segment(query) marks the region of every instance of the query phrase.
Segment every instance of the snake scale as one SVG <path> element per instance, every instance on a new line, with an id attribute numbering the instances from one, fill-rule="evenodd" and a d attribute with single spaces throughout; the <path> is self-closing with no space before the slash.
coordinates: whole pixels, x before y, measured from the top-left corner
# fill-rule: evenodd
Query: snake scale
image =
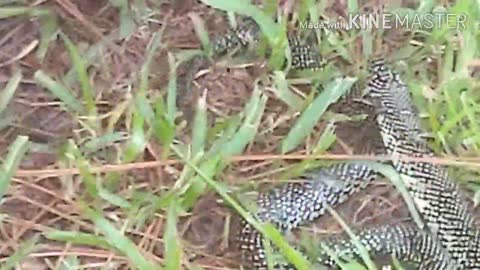
<path id="1" fill-rule="evenodd" d="M 474 226 L 474 217 L 467 207 L 461 191 L 455 182 L 451 180 L 445 167 L 427 162 L 418 162 L 406 161 L 400 157 L 406 155 L 418 158 L 430 157 L 434 154 L 422 136 L 423 132 L 416 110 L 411 100 L 408 89 L 397 74 L 387 67 L 383 60 L 370 61 L 370 78 L 367 84 L 366 98 L 376 109 L 376 121 L 387 154 L 394 157 L 390 163 L 402 178 L 425 225 L 420 229 L 412 225 L 387 225 L 361 230 L 356 233 L 358 239 L 374 257 L 384 255 L 393 256 L 401 261 L 412 263 L 419 269 L 480 269 L 480 230 Z M 256 216 L 260 221 L 272 223 L 283 232 L 287 232 L 324 214 L 328 205 L 333 207 L 341 203 L 379 177 L 369 166 L 361 162 L 337 163 L 305 175 L 302 183 L 289 183 L 260 194 L 257 199 L 258 209 Z M 259 41 L 260 29 L 253 19 L 247 18 L 236 28 L 223 35 L 212 38 L 212 49 L 214 58 L 222 56 L 234 48 L 243 48 Z M 248 266 L 254 269 L 268 269 L 263 245 L 264 237 L 248 223 L 244 221 L 236 239 L 242 254 L 242 261 Z M 293 69 L 308 69 L 320 67 L 320 58 L 313 48 L 303 43 L 295 36 L 289 35 L 289 44 Z M 334 250 L 341 261 L 359 257 L 356 247 L 347 236 L 327 239 L 324 244 Z M 336 262 L 325 253 L 312 260 L 324 266 L 336 267 Z M 187 80 L 193 79 L 193 71 L 200 66 L 205 64 L 205 58 L 200 57 L 189 62 L 192 72 L 187 76 Z M 291 265 L 276 264 L 275 269 L 296 269 Z"/>

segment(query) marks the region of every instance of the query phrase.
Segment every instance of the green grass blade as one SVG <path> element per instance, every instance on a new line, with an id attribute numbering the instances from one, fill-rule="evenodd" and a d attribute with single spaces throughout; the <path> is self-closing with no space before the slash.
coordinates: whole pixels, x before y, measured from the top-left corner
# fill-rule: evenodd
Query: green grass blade
<path id="1" fill-rule="evenodd" d="M 31 8 L 23 7 L 3 7 L 1 8 L 0 9 L 0 19 L 3 19 L 16 16 L 22 15 L 26 15 L 30 13 L 32 9 Z"/>
<path id="2" fill-rule="evenodd" d="M 165 107 L 164 101 L 161 97 L 154 103 L 155 112 L 155 116 L 152 129 L 154 135 L 159 142 L 165 146 L 162 152 L 162 157 L 167 158 L 170 150 L 169 146 L 173 141 L 175 137 L 176 130 L 175 129 L 175 125 L 170 122 L 167 117 L 167 113 Z"/>
<path id="3" fill-rule="evenodd" d="M 122 39 L 127 38 L 131 36 L 135 30 L 135 26 L 136 27 L 132 12 L 129 7 L 128 2 L 127 0 L 108 0 L 111 4 L 119 9 L 119 13 L 120 23 L 119 30 L 120 36 Z"/>
<path id="4" fill-rule="evenodd" d="M 139 86 L 140 91 L 144 92 L 147 90 L 148 86 L 148 77 L 150 73 L 151 64 L 152 64 L 156 52 L 161 45 L 161 41 L 163 33 L 163 31 L 158 31 L 160 32 L 155 32 L 155 33 L 150 40 L 147 46 L 146 59 L 141 69 L 140 76 L 141 74 L 140 84 L 140 88 Z"/>
<path id="5" fill-rule="evenodd" d="M 252 142 L 257 132 L 259 124 L 265 108 L 267 97 L 263 95 L 256 85 L 254 91 L 250 100 L 245 107 L 244 114 L 245 112 L 245 117 L 244 122 L 239 129 L 233 136 L 231 140 L 224 144 L 221 150 L 222 155 L 225 157 L 241 154 L 247 146 L 248 144 Z"/>
<path id="6" fill-rule="evenodd" d="M 287 259 L 290 262 L 299 270 L 304 270 L 311 269 L 310 265 L 300 252 L 291 247 L 278 230 L 269 224 L 264 225 L 260 223 L 238 203 L 229 195 L 227 190 L 221 185 L 209 177 L 196 166 L 183 156 L 178 148 L 174 146 L 172 146 L 173 151 L 175 151 L 179 157 L 183 159 L 185 163 L 193 169 L 201 178 L 207 184 L 214 190 L 230 205 L 248 222 L 253 225 L 255 229 L 256 229 L 264 235 L 278 247 L 280 251 Z"/>
<path id="7" fill-rule="evenodd" d="M 153 110 L 149 100 L 144 92 L 140 90 L 135 97 L 134 102 L 135 100 L 135 108 L 138 112 L 145 120 L 146 122 L 150 124 L 154 122 L 155 120 L 155 114 Z"/>
<path id="8" fill-rule="evenodd" d="M 362 245 L 359 239 L 354 233 L 348 226 L 344 220 L 338 215 L 338 213 L 329 206 L 327 204 L 326 208 L 328 211 L 341 226 L 343 230 L 347 233 L 352 240 L 352 241 L 358 252 L 363 261 L 366 265 L 369 270 L 375 270 L 377 269 L 374 263 L 370 257 L 369 254 L 368 250 Z"/>
<path id="9" fill-rule="evenodd" d="M 281 253 L 288 261 L 290 263 L 294 265 L 298 270 L 303 269 L 312 269 L 309 262 L 304 258 L 302 254 L 290 245 L 287 240 L 283 237 L 282 233 L 271 224 L 265 224 L 257 223 L 261 229 L 260 231 L 268 240 L 272 241 Z"/>
<path id="10" fill-rule="evenodd" d="M 196 112 L 192 132 L 192 156 L 194 157 L 198 154 L 204 152 L 205 148 L 206 139 L 208 128 L 207 123 L 208 125 L 206 106 L 206 90 L 203 95 L 199 99 L 197 103 Z"/>
<path id="11" fill-rule="evenodd" d="M 141 68 L 140 73 L 140 79 L 138 92 L 135 98 L 136 108 L 141 114 L 146 121 L 151 124 L 154 120 L 155 115 L 153 110 L 147 98 L 147 92 L 148 88 L 151 65 L 154 58 L 155 53 L 161 44 L 161 40 L 163 32 L 156 32 L 152 37 L 147 46 L 146 59 Z"/>
<path id="12" fill-rule="evenodd" d="M 77 270 L 81 269 L 80 266 L 80 262 L 77 256 L 66 256 L 62 261 L 62 262 L 58 270 Z"/>
<path id="13" fill-rule="evenodd" d="M 108 50 L 110 42 L 114 39 L 116 39 L 118 34 L 113 30 L 112 33 L 108 35 L 103 38 L 98 42 L 90 46 L 83 54 L 83 58 L 85 62 L 86 67 L 89 68 L 92 64 L 97 62 L 99 58 L 103 55 L 106 50 Z M 67 73 L 62 77 L 62 82 L 68 87 L 72 87 L 75 81 L 76 76 L 75 67 L 71 67 Z"/>
<path id="14" fill-rule="evenodd" d="M 58 27 L 56 15 L 52 12 L 48 11 L 48 13 L 40 17 L 41 24 L 40 29 L 40 36 L 41 34 L 40 42 L 36 54 L 36 56 L 40 63 L 42 63 L 48 50 L 49 44 L 53 40 L 52 36 L 56 34 Z"/>
<path id="15" fill-rule="evenodd" d="M 405 270 L 404 266 L 403 268 L 400 262 L 396 257 L 392 256 L 392 260 L 394 267 L 394 269 L 399 270 Z"/>
<path id="16" fill-rule="evenodd" d="M 421 216 L 418 212 L 414 202 L 404 183 L 408 176 L 404 175 L 400 175 L 393 167 L 387 165 L 374 162 L 365 161 L 366 164 L 375 171 L 380 173 L 389 179 L 394 185 L 396 189 L 400 192 L 406 203 L 409 211 L 416 224 L 420 229 L 424 229 L 425 225 Z M 407 182 L 416 182 L 411 180 Z"/>
<path id="17" fill-rule="evenodd" d="M 104 135 L 97 137 L 95 137 L 88 141 L 83 145 L 84 149 L 87 153 L 92 153 L 105 148 L 114 144 L 122 141 L 126 139 L 126 134 L 123 132 L 115 132 L 111 133 L 108 133 Z"/>
<path id="18" fill-rule="evenodd" d="M 265 257 L 267 264 L 267 266 L 268 270 L 274 270 L 276 258 L 274 258 L 273 248 L 272 248 L 271 244 L 268 240 L 264 239 L 263 240 L 263 246 L 265 253 Z"/>
<path id="19" fill-rule="evenodd" d="M 14 253 L 4 262 L 2 266 L 0 266 L 0 270 L 6 270 L 15 269 L 15 266 L 28 256 L 28 254 L 32 252 L 34 250 L 39 239 L 39 235 L 35 235 L 35 236 L 28 240 L 22 243 Z"/>
<path id="20" fill-rule="evenodd" d="M 131 206 L 129 202 L 118 195 L 103 187 L 101 181 L 91 173 L 91 166 L 89 162 L 86 158 L 82 156 L 82 152 L 80 150 L 73 141 L 70 141 L 68 147 L 68 151 L 66 154 L 67 158 L 80 170 L 81 179 L 84 184 L 89 195 L 94 198 L 99 197 L 113 205 L 123 208 L 128 208 Z"/>
<path id="21" fill-rule="evenodd" d="M 168 55 L 169 69 L 170 67 L 169 78 L 168 88 L 167 99 L 167 117 L 169 121 L 173 124 L 176 116 L 177 110 L 176 104 L 177 92 L 177 76 L 175 59 L 173 54 L 169 53 Z"/>
<path id="22" fill-rule="evenodd" d="M 170 203 L 168 208 L 167 215 L 166 227 L 164 235 L 165 249 L 165 255 L 166 261 L 165 270 L 174 270 L 181 269 L 181 258 L 182 250 L 179 244 L 177 233 L 177 202 L 174 198 Z"/>
<path id="23" fill-rule="evenodd" d="M 333 122 L 327 123 L 327 125 L 315 146 L 309 154 L 315 155 L 319 155 L 325 152 L 336 140 L 336 136 L 334 132 L 335 126 Z M 309 159 L 305 159 L 295 164 L 289 169 L 280 175 L 280 179 L 291 179 L 292 177 L 296 177 L 300 175 L 310 168 L 318 163 L 318 161 Z"/>
<path id="24" fill-rule="evenodd" d="M 182 194 L 182 207 L 186 209 L 190 209 L 194 206 L 198 199 L 205 191 L 207 187 L 206 183 L 205 183 L 198 174 L 190 179 L 188 183 L 184 186 L 180 194 Z M 221 159 L 219 155 L 217 155 L 209 158 L 199 165 L 199 168 L 206 176 L 211 178 L 215 176 L 221 164 Z"/>
<path id="25" fill-rule="evenodd" d="M 57 82 L 51 78 L 41 70 L 37 70 L 34 75 L 35 80 L 43 87 L 50 91 L 54 96 L 58 98 L 63 102 L 67 109 L 71 110 L 77 113 L 83 113 L 84 108 L 81 102 L 75 97 L 71 91 L 61 84 Z"/>
<path id="26" fill-rule="evenodd" d="M 2 165 L 0 172 L 0 201 L 6 193 L 11 182 L 11 179 L 15 173 L 22 159 L 29 148 L 30 144 L 27 136 L 18 136 L 11 146 L 10 145 L 9 150 L 4 162 Z"/>
<path id="27" fill-rule="evenodd" d="M 306 108 L 282 142 L 282 154 L 290 151 L 297 147 L 306 136 L 311 133 L 314 127 L 323 114 L 331 103 L 335 102 L 348 91 L 357 79 L 350 77 L 337 79 L 328 84 L 324 91 Z"/>
<path id="28" fill-rule="evenodd" d="M 143 116 L 139 112 L 135 110 L 133 113 L 132 126 L 132 130 L 129 142 L 126 147 L 124 154 L 124 162 L 128 163 L 134 160 L 138 155 L 144 151 L 147 141 L 145 134 L 144 127 L 144 120 Z"/>
<path id="29" fill-rule="evenodd" d="M 339 257 L 334 250 L 329 247 L 329 246 L 322 242 L 320 242 L 320 246 L 323 252 L 327 255 L 343 270 L 343 269 L 348 270 L 352 270 L 348 264 L 349 263 L 344 263 Z M 361 270 L 365 270 L 365 268 L 361 268 Z M 325 269 L 325 267 L 321 267 L 324 268 L 321 270 Z"/>
<path id="30" fill-rule="evenodd" d="M 373 38 L 372 33 L 364 29 L 361 30 L 362 43 L 362 47 L 363 55 L 365 59 L 369 59 L 371 56 L 373 52 Z"/>
<path id="31" fill-rule="evenodd" d="M 114 133 L 116 124 L 120 121 L 122 116 L 124 116 L 125 112 L 129 110 L 131 104 L 131 100 L 126 100 L 121 102 L 120 102 L 113 107 L 110 112 L 110 116 L 108 119 L 107 123 L 107 127 L 105 130 L 106 133 Z"/>
<path id="32" fill-rule="evenodd" d="M 210 43 L 208 31 L 206 30 L 205 25 L 203 21 L 198 15 L 194 13 L 190 13 L 189 16 L 192 21 L 194 28 L 195 31 L 202 45 L 202 47 L 208 55 L 212 56 L 212 49 Z"/>
<path id="33" fill-rule="evenodd" d="M 420 1 L 420 4 L 417 10 L 419 13 L 423 14 L 427 13 L 431 11 L 434 5 L 434 2 L 436 1 L 430 0 L 424 0 Z"/>
<path id="34" fill-rule="evenodd" d="M 73 141 L 74 140 L 69 140 L 67 145 L 67 149 L 65 153 L 66 158 L 74 165 L 78 168 L 80 172 L 81 180 L 85 186 L 85 190 L 89 193 L 88 194 L 94 198 L 98 196 L 98 189 L 95 178 L 90 172 L 90 165 L 88 161 L 83 157 L 81 151 Z"/>
<path id="35" fill-rule="evenodd" d="M 6 109 L 16 90 L 21 81 L 22 77 L 21 71 L 19 69 L 18 71 L 14 73 L 14 74 L 7 84 L 5 88 L 0 93 L 0 114 Z"/>
<path id="36" fill-rule="evenodd" d="M 81 57 L 79 52 L 77 48 L 70 40 L 67 36 L 62 33 L 61 36 L 65 44 L 76 72 L 78 81 L 81 87 L 83 102 L 85 105 L 86 111 L 90 119 L 89 119 L 94 128 L 95 127 L 98 128 L 99 124 L 94 120 L 98 118 L 97 114 L 95 100 L 95 95 L 92 87 L 90 81 L 83 58 Z"/>
<path id="37" fill-rule="evenodd" d="M 57 23 L 56 18 L 54 13 L 47 9 L 42 8 L 16 7 L 0 7 L 0 20 L 16 16 L 26 16 L 37 17 L 41 20 L 40 31 L 41 36 L 39 45 L 36 54 L 38 59 L 42 62 L 47 52 L 48 46 L 50 42 L 50 39 L 57 29 Z"/>
<path id="38" fill-rule="evenodd" d="M 333 145 L 337 138 L 335 134 L 335 126 L 334 122 L 329 122 L 324 130 L 312 152 L 315 154 L 319 154 L 325 151 L 331 146 Z"/>
<path id="39" fill-rule="evenodd" d="M 69 242 L 74 244 L 94 246 L 106 249 L 110 249 L 111 245 L 104 239 L 97 236 L 93 234 L 74 231 L 59 231 L 56 230 L 45 233 L 45 237 L 51 240 L 65 242 Z"/>
<path id="40" fill-rule="evenodd" d="M 274 16 L 278 6 L 279 6 L 279 0 L 265 0 L 264 2 L 263 9 L 265 13 L 270 15 L 273 16 Z"/>
<path id="41" fill-rule="evenodd" d="M 275 94 L 279 99 L 287 104 L 292 110 L 296 111 L 300 111 L 302 108 L 303 100 L 297 95 L 292 92 L 289 88 L 288 81 L 286 80 L 285 73 L 281 71 L 274 71 L 274 85 L 273 90 Z"/>
<path id="42" fill-rule="evenodd" d="M 93 222 L 97 230 L 98 230 L 104 235 L 104 239 L 113 247 L 128 257 L 133 265 L 137 268 L 141 270 L 145 270 L 162 269 L 160 266 L 146 259 L 142 253 L 134 243 L 106 219 L 98 212 L 90 208 L 83 202 L 81 205 L 84 212 Z"/>
<path id="43" fill-rule="evenodd" d="M 460 94 L 460 98 L 463 106 L 463 109 L 470 123 L 469 127 L 470 127 L 468 131 L 470 136 L 473 137 L 479 134 L 480 134 L 480 126 L 476 115 L 475 110 L 478 110 L 480 108 L 480 104 L 476 104 L 467 94 L 467 92 L 463 92 Z M 471 142 L 474 143 L 475 147 L 480 148 L 480 141 L 475 141 Z"/>
<path id="44" fill-rule="evenodd" d="M 122 208 L 126 209 L 131 207 L 131 205 L 127 200 L 123 198 L 119 195 L 115 193 L 114 193 L 100 185 L 98 187 L 98 196 L 112 205 Z"/>
<path id="45" fill-rule="evenodd" d="M 274 22 L 273 19 L 266 14 L 260 9 L 249 1 L 243 0 L 232 0 L 228 1 L 220 0 L 201 0 L 202 2 L 215 8 L 220 9 L 226 11 L 234 12 L 239 14 L 252 17 L 259 25 L 262 31 L 272 45 L 277 44 L 279 40 L 283 36 L 281 27 Z"/>
<path id="46" fill-rule="evenodd" d="M 357 13 L 359 9 L 358 1 L 356 0 L 348 0 L 347 3 L 347 8 L 349 13 Z"/>

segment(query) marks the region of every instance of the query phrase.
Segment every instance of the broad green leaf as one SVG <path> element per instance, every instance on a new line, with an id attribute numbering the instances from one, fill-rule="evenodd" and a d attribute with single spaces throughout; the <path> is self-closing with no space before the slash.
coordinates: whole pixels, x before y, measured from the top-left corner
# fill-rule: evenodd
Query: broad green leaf
<path id="1" fill-rule="evenodd" d="M 261 93 L 260 89 L 256 85 L 251 98 L 247 104 L 246 104 L 244 112 L 245 114 L 244 122 L 238 130 L 233 136 L 232 139 L 225 143 L 220 150 L 223 156 L 226 157 L 233 155 L 237 155 L 242 153 L 248 144 L 252 142 L 257 132 L 258 127 L 266 105 L 267 97 Z"/>
<path id="2" fill-rule="evenodd" d="M 290 151 L 297 147 L 306 136 L 312 132 L 314 127 L 317 123 L 330 104 L 335 102 L 348 91 L 357 79 L 350 77 L 336 79 L 327 85 L 324 91 L 316 97 L 314 101 L 306 108 L 282 142 L 282 154 Z"/>

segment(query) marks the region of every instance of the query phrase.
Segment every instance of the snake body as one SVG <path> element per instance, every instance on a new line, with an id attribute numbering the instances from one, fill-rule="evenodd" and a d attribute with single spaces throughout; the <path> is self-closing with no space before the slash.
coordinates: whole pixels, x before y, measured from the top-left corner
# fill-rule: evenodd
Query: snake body
<path id="1" fill-rule="evenodd" d="M 467 207 L 465 198 L 457 184 L 450 179 L 447 168 L 424 161 L 416 162 L 406 161 L 399 158 L 392 161 L 393 165 L 397 172 L 401 175 L 414 202 L 425 223 L 427 229 L 451 255 L 453 261 L 457 262 L 462 269 L 479 269 L 480 263 L 479 258 L 475 256 L 480 250 L 478 246 L 471 246 L 477 241 L 474 224 L 474 218 Z M 419 134 L 421 130 L 416 113 L 412 109 L 411 103 L 402 103 L 406 100 L 398 100 L 398 96 L 405 96 L 408 90 L 396 74 L 386 67 L 383 62 L 373 63 L 374 76 L 369 83 L 370 96 L 378 101 L 381 107 L 380 112 L 377 116 L 377 121 L 387 153 L 392 156 L 406 155 L 427 158 L 433 156 L 433 152 Z"/>
<path id="2" fill-rule="evenodd" d="M 325 213 L 327 205 L 334 206 L 343 202 L 360 189 L 366 187 L 369 183 L 375 179 L 376 175 L 369 167 L 361 163 L 340 163 L 321 169 L 305 177 L 304 181 L 299 183 L 289 183 L 259 195 L 257 202 L 258 206 L 258 211 L 257 216 L 260 221 L 267 222 L 271 222 L 284 232 L 289 231 L 317 218 Z M 265 260 L 265 252 L 263 246 L 263 236 L 252 227 L 249 223 L 243 222 L 242 230 L 239 233 L 237 238 L 242 254 L 243 261 L 247 263 L 256 269 L 267 269 L 267 264 Z"/>
<path id="3" fill-rule="evenodd" d="M 419 230 L 416 226 L 400 225 L 393 226 L 389 225 L 384 225 L 379 227 L 369 228 L 360 231 L 355 234 L 362 246 L 369 251 L 370 256 L 393 256 L 401 261 L 415 264 L 418 269 L 439 269 L 450 270 L 459 269 L 457 264 L 453 261 L 449 255 L 432 235 L 423 230 Z M 346 237 L 336 238 L 325 241 L 325 245 L 335 252 L 336 255 L 342 260 L 358 259 L 360 256 L 358 251 L 352 240 Z M 324 253 L 317 259 L 320 264 L 333 267 L 336 263 Z"/>
<path id="4" fill-rule="evenodd" d="M 392 226 L 387 225 L 358 231 L 357 237 L 373 256 L 384 255 L 391 255 L 401 260 L 416 264 L 418 269 L 480 269 L 480 231 L 474 225 L 474 218 L 466 206 L 462 193 L 456 183 L 452 181 L 448 175 L 447 168 L 427 162 L 413 162 L 395 158 L 391 163 L 395 169 L 402 177 L 419 213 L 425 224 L 425 228 L 402 225 Z M 283 232 L 287 232 L 317 218 L 325 213 L 326 205 L 335 206 L 345 201 L 353 194 L 366 186 L 377 178 L 377 173 L 361 162 L 335 164 L 305 176 L 302 183 L 290 183 L 260 194 L 257 200 L 258 208 L 256 216 L 260 221 L 272 223 Z M 432 157 L 434 153 L 422 137 L 423 131 L 415 108 L 410 98 L 408 89 L 397 74 L 391 71 L 383 61 L 373 61 L 370 66 L 371 77 L 367 86 L 368 93 L 367 98 L 371 100 L 377 111 L 376 119 L 387 154 L 397 157 L 404 155 L 416 157 Z M 237 238 L 244 263 L 255 269 L 268 269 L 263 244 L 263 236 L 248 223 L 243 222 Z M 243 25 L 213 39 L 212 46 L 214 56 L 223 55 L 233 48 L 242 47 L 258 42 L 260 33 L 258 25 L 251 19 L 247 19 Z M 289 41 L 293 69 L 320 68 L 319 56 L 307 45 L 301 44 L 298 38 L 290 36 Z M 341 259 L 358 257 L 358 251 L 349 238 L 341 237 L 327 240 L 325 244 L 333 249 Z M 313 259 L 323 265 L 334 266 L 335 262 L 328 255 L 324 254 Z M 295 269 L 291 266 L 276 264 L 276 268 Z"/>
<path id="5" fill-rule="evenodd" d="M 394 167 L 402 177 L 419 213 L 425 222 L 425 231 L 418 232 L 418 228 L 413 229 L 400 226 L 383 229 L 390 233 L 382 234 L 375 230 L 368 230 L 359 233 L 361 241 L 374 254 L 381 254 L 387 251 L 398 258 L 418 263 L 420 269 L 480 269 L 480 260 L 479 231 L 474 225 L 474 219 L 467 207 L 461 191 L 456 183 L 449 178 L 447 168 L 427 162 L 411 162 L 396 158 L 392 163 Z M 430 157 L 434 154 L 420 135 L 421 130 L 418 118 L 412 104 L 407 95 L 408 90 L 397 75 L 387 68 L 382 60 L 372 64 L 373 77 L 368 84 L 369 95 L 378 107 L 377 121 L 387 153 L 392 156 L 408 155 L 415 157 Z M 348 239 L 343 239 L 330 242 L 336 251 L 352 255 L 357 253 Z M 396 232 L 395 239 L 390 240 L 392 232 Z"/>

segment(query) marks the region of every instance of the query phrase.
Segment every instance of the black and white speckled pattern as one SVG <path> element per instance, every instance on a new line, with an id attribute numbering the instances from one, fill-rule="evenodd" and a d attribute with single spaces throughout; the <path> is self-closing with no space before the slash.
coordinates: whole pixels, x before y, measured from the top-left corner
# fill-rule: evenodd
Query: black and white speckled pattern
<path id="1" fill-rule="evenodd" d="M 465 269 L 480 269 L 480 257 L 478 257 L 479 247 L 474 245 L 478 241 L 473 223 L 473 216 L 467 208 L 465 199 L 457 184 L 449 178 L 448 171 L 446 167 L 426 162 L 413 162 L 395 158 L 392 163 L 396 169 L 402 176 L 409 192 L 413 199 L 419 212 L 426 223 L 427 229 L 433 236 L 437 238 L 443 246 L 451 255 L 454 260 Z M 405 155 L 428 158 L 433 156 L 433 152 L 419 136 L 421 131 L 416 112 L 412 110 L 413 106 L 409 98 L 408 90 L 397 75 L 391 71 L 380 61 L 373 64 L 372 70 L 377 70 L 369 84 L 369 94 L 380 107 L 377 117 L 377 123 L 388 154 L 394 156 Z"/>
<path id="2" fill-rule="evenodd" d="M 445 251 L 438 241 L 433 238 L 431 234 L 421 230 L 414 226 L 403 226 L 401 225 L 393 226 L 386 225 L 381 227 L 369 228 L 356 233 L 360 243 L 373 255 L 378 256 L 393 256 L 399 260 L 417 264 L 418 269 L 425 269 L 452 270 L 461 269 L 451 259 L 449 253 Z M 329 248 L 333 250 L 340 260 L 347 262 L 353 259 L 361 262 L 360 256 L 353 242 L 349 237 L 344 237 L 329 240 L 324 242 Z M 332 259 L 325 257 L 319 257 L 318 262 L 324 265 L 332 266 L 336 264 Z"/>
<path id="3" fill-rule="evenodd" d="M 426 162 L 411 162 L 397 159 L 392 162 L 396 170 L 405 178 L 407 187 L 419 211 L 427 226 L 426 230 L 405 226 L 386 226 L 366 229 L 357 233 L 359 240 L 370 252 L 372 256 L 392 255 L 401 260 L 416 264 L 419 269 L 439 270 L 446 269 L 480 269 L 480 231 L 473 227 L 473 217 L 468 211 L 457 185 L 449 179 L 446 168 Z M 323 214 L 325 204 L 335 205 L 341 202 L 362 185 L 357 183 L 367 183 L 376 177 L 367 167 L 359 169 L 366 175 L 338 166 L 319 172 L 315 182 L 308 181 L 303 184 L 290 184 L 261 195 L 258 202 L 260 206 L 259 217 L 262 221 L 270 221 L 286 231 Z M 373 64 L 371 68 L 373 75 L 368 85 L 370 95 L 378 109 L 377 121 L 388 154 L 395 156 L 400 154 L 418 157 L 430 157 L 434 154 L 428 147 L 426 142 L 419 136 L 422 131 L 416 113 L 410 100 L 408 90 L 397 75 L 393 73 L 381 61 Z M 255 269 L 266 269 L 261 236 L 246 224 L 239 240 L 243 243 L 244 256 L 254 262 Z M 340 256 L 358 257 L 356 248 L 348 238 L 326 241 Z M 334 261 L 322 256 L 317 260 L 325 265 L 334 266 Z M 361 182 L 362 176 L 366 176 L 367 181 Z M 344 181 L 334 181 L 339 178 Z"/>
<path id="4" fill-rule="evenodd" d="M 309 45 L 301 42 L 300 38 L 295 35 L 289 35 L 288 39 L 290 48 L 291 58 L 292 63 L 291 64 L 293 69 L 310 69 L 312 70 L 320 68 L 322 65 L 320 57 L 317 51 Z"/>
<path id="5" fill-rule="evenodd" d="M 211 41 L 212 53 L 214 58 L 224 55 L 229 52 L 238 47 L 247 47 L 248 45 L 257 43 L 260 39 L 261 32 L 259 27 L 253 19 L 249 18 L 244 18 L 241 23 L 238 27 L 234 29 L 230 29 L 227 33 L 213 37 Z"/>
<path id="6" fill-rule="evenodd" d="M 397 226 L 387 226 L 366 229 L 356 234 L 361 242 L 373 256 L 382 255 L 392 255 L 401 260 L 417 263 L 418 269 L 440 270 L 445 269 L 480 269 L 480 250 L 479 239 L 480 231 L 473 226 L 473 217 L 468 211 L 459 189 L 455 183 L 449 179 L 446 168 L 426 162 L 411 162 L 397 159 L 392 162 L 395 168 L 404 178 L 407 188 L 415 203 L 418 210 L 427 226 L 426 231 L 415 227 Z M 378 109 L 377 121 L 387 153 L 393 156 L 402 154 L 417 157 L 431 157 L 433 153 L 419 135 L 422 132 L 417 114 L 411 101 L 408 90 L 397 75 L 390 71 L 382 60 L 374 60 L 370 67 L 372 77 L 368 84 L 369 95 Z M 358 252 L 350 239 L 346 237 L 325 242 L 339 255 L 348 258 L 358 258 Z M 331 266 L 336 264 L 324 254 L 317 260 L 323 264 Z"/>
<path id="7" fill-rule="evenodd" d="M 395 168 L 406 180 L 407 187 L 427 227 L 426 232 L 403 226 L 374 228 L 359 232 L 359 238 L 374 255 L 389 254 L 405 260 L 418 263 L 420 269 L 480 269 L 479 231 L 473 227 L 473 219 L 466 207 L 456 184 L 449 179 L 447 169 L 427 162 L 411 162 L 397 159 L 392 162 Z M 284 231 L 288 231 L 325 213 L 325 205 L 334 206 L 344 201 L 351 194 L 375 179 L 375 175 L 367 166 L 359 164 L 338 164 L 321 170 L 307 178 L 303 183 L 291 183 L 259 195 L 257 217 L 262 221 L 272 222 Z M 377 122 L 387 153 L 394 156 L 407 155 L 418 157 L 432 157 L 433 153 L 421 137 L 422 130 L 416 110 L 411 101 L 410 94 L 398 75 L 392 72 L 380 61 L 374 61 L 371 66 L 372 79 L 368 83 L 369 96 L 377 108 Z M 246 19 L 240 27 L 212 40 L 213 56 L 221 56 L 233 48 L 245 47 L 258 41 L 260 32 L 258 25 L 252 19 Z M 267 269 L 263 247 L 263 237 L 248 224 L 244 223 L 238 238 L 243 260 L 250 263 L 254 269 Z M 289 37 L 293 69 L 316 68 L 320 66 L 319 56 L 307 45 L 302 45 L 297 37 Z M 340 254 L 355 254 L 355 250 L 349 241 L 342 240 L 338 242 L 329 242 L 339 251 L 340 246 L 347 249 Z"/>
<path id="8" fill-rule="evenodd" d="M 211 42 L 213 58 L 216 58 L 224 55 L 236 49 L 242 49 L 259 42 L 261 33 L 260 28 L 256 22 L 252 19 L 247 17 L 242 19 L 238 27 L 230 30 L 226 33 L 218 36 L 213 37 Z M 288 34 L 288 40 L 292 62 L 291 68 L 295 70 L 313 69 L 317 69 L 322 67 L 320 56 L 318 52 L 315 48 L 304 42 L 302 42 L 298 35 Z"/>
<path id="9" fill-rule="evenodd" d="M 324 214 L 326 210 L 325 205 L 335 206 L 345 201 L 350 195 L 359 190 L 375 179 L 376 175 L 373 171 L 364 164 L 360 162 L 353 163 L 340 163 L 306 174 L 303 182 L 289 183 L 259 195 L 257 202 L 258 204 L 258 211 L 257 216 L 260 221 L 271 222 L 284 232 L 288 231 L 299 226 L 315 219 Z M 242 253 L 243 260 L 256 269 L 267 269 L 263 244 L 263 237 L 249 224 L 244 222 L 237 239 Z"/>
<path id="10" fill-rule="evenodd" d="M 192 86 L 192 82 L 198 71 L 211 65 L 211 60 L 215 61 L 229 53 L 238 51 L 242 51 L 249 47 L 258 43 L 260 39 L 261 33 L 260 28 L 256 22 L 251 18 L 247 17 L 242 17 L 237 28 L 228 30 L 227 33 L 211 37 L 210 43 L 211 47 L 211 58 L 204 54 L 200 54 L 193 57 L 188 61 L 181 63 L 182 69 L 186 69 L 186 74 L 178 78 L 178 84 L 179 98 L 177 98 L 178 106 L 185 109 L 186 119 L 191 118 L 193 112 L 188 104 L 191 102 L 191 97 L 195 97 L 197 93 L 193 92 Z M 289 34 L 288 39 L 291 57 L 292 61 L 291 66 L 291 70 L 314 70 L 322 67 L 320 56 L 316 48 L 302 42 L 297 35 Z"/>

